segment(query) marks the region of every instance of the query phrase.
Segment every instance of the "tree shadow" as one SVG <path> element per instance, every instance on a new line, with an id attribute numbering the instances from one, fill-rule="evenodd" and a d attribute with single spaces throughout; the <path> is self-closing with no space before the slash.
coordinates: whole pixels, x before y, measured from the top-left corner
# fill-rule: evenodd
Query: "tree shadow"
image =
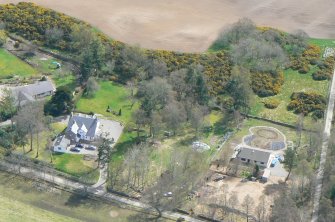
<path id="1" fill-rule="evenodd" d="M 233 116 L 233 115 L 228 113 L 223 116 L 225 117 L 223 117 L 215 123 L 214 123 L 213 127 L 213 131 L 214 135 L 223 135 L 228 132 L 231 131 L 232 131 L 230 125 L 232 124 Z"/>
<path id="2" fill-rule="evenodd" d="M 136 214 L 128 216 L 127 219 L 127 221 L 132 222 L 142 222 L 153 221 L 162 222 L 167 220 L 163 218 L 156 215 L 154 215 L 143 213 L 136 213 Z"/>
<path id="3" fill-rule="evenodd" d="M 65 201 L 65 206 L 73 207 L 77 207 L 81 205 L 89 203 L 90 200 L 89 195 L 88 193 L 81 189 L 77 189 L 73 191 L 66 202 Z"/>
<path id="4" fill-rule="evenodd" d="M 274 193 L 278 193 L 282 192 L 287 189 L 287 184 L 286 184 L 283 182 L 282 182 L 278 184 L 270 184 L 265 186 L 263 193 L 266 195 L 273 195 Z"/>

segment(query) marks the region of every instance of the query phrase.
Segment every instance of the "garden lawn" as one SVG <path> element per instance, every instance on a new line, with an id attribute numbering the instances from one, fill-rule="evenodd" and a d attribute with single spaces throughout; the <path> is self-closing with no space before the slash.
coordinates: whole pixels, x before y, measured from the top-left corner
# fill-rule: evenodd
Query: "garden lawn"
<path id="1" fill-rule="evenodd" d="M 98 180 L 99 174 L 95 160 L 83 160 L 83 155 L 75 154 L 61 154 L 55 153 L 51 156 L 52 153 L 47 149 L 48 139 L 56 135 L 64 129 L 64 125 L 60 123 L 53 123 L 52 128 L 54 132 L 45 131 L 40 134 L 39 146 L 40 145 L 38 160 L 48 163 L 53 159 L 53 164 L 56 169 L 62 172 L 69 174 L 74 177 L 79 178 L 84 175 L 88 175 L 84 177 L 85 182 L 92 184 Z M 36 135 L 34 135 L 33 146 L 33 151 L 26 153 L 26 156 L 34 160 L 36 156 L 37 150 L 37 144 Z M 30 142 L 25 146 L 25 152 L 27 152 L 30 148 Z M 16 148 L 16 152 L 21 153 L 24 151 L 21 147 Z"/>
<path id="2" fill-rule="evenodd" d="M 53 155 L 53 163 L 56 169 L 58 170 L 79 178 L 83 176 L 89 176 L 86 178 L 93 182 L 92 183 L 96 182 L 99 176 L 99 172 L 97 168 L 97 165 L 95 161 L 87 161 L 83 160 L 84 155 L 76 154 L 62 154 L 58 153 Z"/>
<path id="3" fill-rule="evenodd" d="M 11 78 L 15 76 L 24 77 L 28 77 L 33 76 L 38 74 L 37 70 L 36 70 L 32 67 L 19 59 L 5 50 L 0 48 L 0 79 L 7 79 Z"/>
<path id="4" fill-rule="evenodd" d="M 120 121 L 127 124 L 130 120 L 133 112 L 138 108 L 138 104 L 136 102 L 132 108 L 131 105 L 131 101 L 127 98 L 130 93 L 127 88 L 122 85 L 109 81 L 105 81 L 100 83 L 100 89 L 98 90 L 93 98 L 88 98 L 82 97 L 78 102 L 76 106 L 76 112 L 82 112 L 87 113 L 92 112 L 97 114 L 101 114 L 105 116 L 110 117 L 115 120 Z M 118 114 L 120 109 L 122 113 L 121 116 L 115 115 L 111 113 L 106 111 L 108 106 L 115 112 Z"/>
<path id="5" fill-rule="evenodd" d="M 261 98 L 255 95 L 253 97 L 253 102 L 251 110 L 251 114 L 269 119 L 283 122 L 291 124 L 295 124 L 297 120 L 298 116 L 291 111 L 287 111 L 287 106 L 291 100 L 289 99 L 293 92 L 314 92 L 322 95 L 327 97 L 328 93 L 329 85 L 329 81 L 316 81 L 312 79 L 312 75 L 314 67 L 312 67 L 311 71 L 307 74 L 301 74 L 296 71 L 289 69 L 290 70 L 285 70 L 284 75 L 285 80 L 280 93 L 276 96 Z M 275 99 L 281 102 L 276 109 L 269 109 L 265 108 L 263 102 L 271 99 Z M 312 126 L 313 121 L 309 114 L 305 119 L 305 126 L 308 127 Z"/>

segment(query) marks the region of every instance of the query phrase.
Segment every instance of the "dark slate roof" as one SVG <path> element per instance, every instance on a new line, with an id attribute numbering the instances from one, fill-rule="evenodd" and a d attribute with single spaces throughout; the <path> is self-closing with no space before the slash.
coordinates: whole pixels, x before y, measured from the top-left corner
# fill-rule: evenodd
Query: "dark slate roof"
<path id="1" fill-rule="evenodd" d="M 39 81 L 33 84 L 22 86 L 16 87 L 12 89 L 13 94 L 16 99 L 17 100 L 21 100 L 34 101 L 34 97 L 40 94 L 47 93 L 45 92 L 55 91 L 55 87 L 53 85 L 51 81 L 47 80 L 48 81 Z"/>
<path id="2" fill-rule="evenodd" d="M 39 81 L 35 83 L 30 85 L 24 86 L 24 88 L 20 90 L 27 93 L 31 95 L 32 96 L 37 96 L 37 95 L 52 91 L 55 91 L 55 89 L 53 85 L 50 81 Z"/>
<path id="3" fill-rule="evenodd" d="M 79 128 L 79 129 L 84 125 L 88 131 L 87 132 L 86 136 L 93 137 L 95 136 L 95 134 L 98 124 L 98 120 L 96 117 L 85 115 L 74 115 L 70 118 L 68 126 L 68 131 L 70 131 L 73 124 L 76 122 Z"/>
<path id="4" fill-rule="evenodd" d="M 243 158 L 257 161 L 258 162 L 263 162 L 266 164 L 268 161 L 271 153 L 266 151 L 246 147 L 242 147 L 241 146 L 240 151 L 237 156 L 240 158 Z"/>

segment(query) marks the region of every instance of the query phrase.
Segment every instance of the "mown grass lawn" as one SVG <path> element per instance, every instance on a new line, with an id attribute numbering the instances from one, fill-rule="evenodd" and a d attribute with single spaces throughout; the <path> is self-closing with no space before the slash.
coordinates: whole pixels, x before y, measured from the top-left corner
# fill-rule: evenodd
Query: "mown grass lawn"
<path id="1" fill-rule="evenodd" d="M 124 123 L 128 123 L 131 120 L 132 114 L 138 107 L 138 105 L 136 102 L 132 108 L 131 106 L 131 102 L 128 98 L 129 90 L 122 85 L 109 81 L 100 82 L 100 89 L 98 90 L 93 98 L 88 98 L 82 97 L 78 102 L 76 106 L 76 112 L 83 112 L 87 113 L 92 112 L 97 114 L 101 114 L 105 116 L 110 117 L 115 120 L 120 121 Z M 108 105 L 114 112 L 118 113 L 121 108 L 122 116 L 115 115 L 107 111 Z"/>
<path id="2" fill-rule="evenodd" d="M 19 59 L 5 50 L 4 49 L 0 49 L 0 79 L 8 78 L 15 76 L 24 77 L 28 77 L 37 75 L 39 73 L 34 68 Z"/>
<path id="3" fill-rule="evenodd" d="M 96 182 L 99 177 L 99 171 L 97 168 L 97 163 L 94 161 L 84 161 L 83 159 L 84 155 L 76 154 L 54 154 L 53 157 L 53 163 L 56 169 L 76 177 L 79 178 L 85 176 L 88 181 L 93 183 Z"/>

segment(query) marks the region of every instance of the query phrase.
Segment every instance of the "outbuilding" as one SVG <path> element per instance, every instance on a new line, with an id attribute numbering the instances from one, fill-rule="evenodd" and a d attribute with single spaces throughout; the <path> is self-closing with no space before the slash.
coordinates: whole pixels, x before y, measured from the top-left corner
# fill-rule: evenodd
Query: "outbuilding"
<path id="1" fill-rule="evenodd" d="M 70 140 L 66 138 L 66 137 L 64 134 L 63 136 L 57 137 L 56 141 L 55 142 L 53 148 L 55 153 L 56 152 L 65 153 L 67 149 L 67 148 L 70 144 Z"/>
<path id="2" fill-rule="evenodd" d="M 267 182 L 271 174 L 271 173 L 270 169 L 265 168 L 267 169 L 264 170 L 264 172 L 261 179 L 263 182 Z"/>

